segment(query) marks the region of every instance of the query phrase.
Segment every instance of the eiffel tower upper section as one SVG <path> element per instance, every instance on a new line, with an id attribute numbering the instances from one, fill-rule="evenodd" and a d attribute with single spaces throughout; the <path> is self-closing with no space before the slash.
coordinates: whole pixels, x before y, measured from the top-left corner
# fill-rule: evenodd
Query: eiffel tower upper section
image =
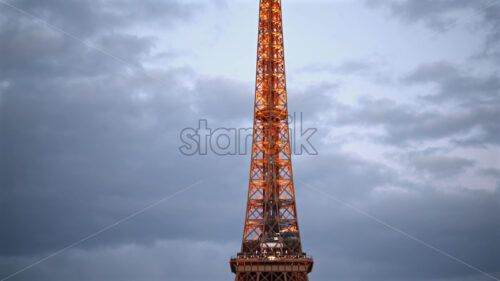
<path id="1" fill-rule="evenodd" d="M 313 261 L 303 253 L 297 217 L 290 148 L 284 52 L 281 0 L 260 0 L 256 81 L 252 155 L 246 217 L 241 251 L 238 256 L 231 259 L 231 270 L 237 274 L 236 280 L 307 280 L 307 275 L 312 269 Z"/>

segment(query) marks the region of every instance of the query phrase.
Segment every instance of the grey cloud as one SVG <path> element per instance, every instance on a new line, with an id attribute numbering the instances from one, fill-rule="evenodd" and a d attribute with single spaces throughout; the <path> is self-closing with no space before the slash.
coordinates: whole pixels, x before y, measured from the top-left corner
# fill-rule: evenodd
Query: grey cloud
<path id="1" fill-rule="evenodd" d="M 474 76 L 469 73 L 462 70 L 457 66 L 444 62 L 437 62 L 435 63 L 425 64 L 418 67 L 404 78 L 405 82 L 416 85 L 423 84 L 437 85 L 437 91 L 421 95 L 421 99 L 435 103 L 445 103 L 452 104 L 459 107 L 462 113 L 458 114 L 458 109 L 451 114 L 443 115 L 441 119 L 452 121 L 452 115 L 456 115 L 455 120 L 462 120 L 463 128 L 478 129 L 480 132 L 472 136 L 456 138 L 457 143 L 465 145 L 474 145 L 490 143 L 498 143 L 500 133 L 498 107 L 500 104 L 500 79 L 497 75 L 483 76 Z"/>
<path id="2" fill-rule="evenodd" d="M 204 6 L 200 4 L 186 3 L 181 3 L 177 1 L 170 1 L 150 0 L 138 2 L 134 1 L 99 0 L 94 1 L 90 4 L 85 2 L 74 0 L 65 1 L 63 0 L 45 0 L 41 1 L 21 0 L 11 4 L 38 17 L 39 17 L 53 25 L 62 29 L 77 37 L 84 38 L 91 37 L 97 34 L 108 33 L 112 33 L 121 30 L 125 27 L 132 26 L 138 22 L 142 22 L 154 23 L 160 21 L 161 23 L 170 25 L 185 20 L 190 19 L 193 14 L 203 8 Z M 6 7 L 8 14 L 17 18 L 26 16 L 19 12 Z"/>
<path id="3" fill-rule="evenodd" d="M 372 70 L 373 66 L 369 63 L 362 61 L 347 61 L 340 65 L 337 69 L 338 71 L 346 73 L 356 73 L 361 72 L 368 71 Z"/>
<path id="4" fill-rule="evenodd" d="M 421 65 L 402 78 L 401 82 L 417 87 L 431 85 L 437 86 L 429 91 L 426 87 L 426 92 L 420 95 L 419 109 L 411 105 L 397 103 L 388 99 L 374 99 L 367 97 L 360 99 L 357 106 L 350 106 L 337 104 L 334 121 L 340 125 L 355 125 L 381 127 L 386 134 L 381 140 L 396 144 L 407 144 L 426 140 L 450 138 L 457 144 L 464 145 L 475 145 L 498 144 L 500 134 L 498 108 L 500 101 L 500 78 L 496 76 L 475 76 L 453 64 L 445 62 L 437 62 Z M 432 110 L 427 106 L 435 103 L 451 105 L 453 109 L 445 110 Z"/>
<path id="5" fill-rule="evenodd" d="M 177 149 L 180 144 L 178 134 L 182 128 L 196 124 L 199 116 L 191 110 L 196 107 L 196 95 L 208 84 L 222 86 L 223 80 L 210 79 L 200 80 L 188 68 L 156 69 L 134 68 L 127 72 L 127 66 L 85 45 L 5 8 L 1 12 L 2 19 L 8 18 L 11 23 L 2 26 L 2 39 L 0 69 L 2 76 L 2 97 L 0 105 L 1 166 L 0 184 L 2 191 L 0 198 L 2 229 L 0 243 L 2 256 L 27 256 L 44 254 L 62 247 L 87 235 L 128 214 L 201 178 L 210 183 L 211 170 L 202 168 L 210 159 L 184 158 Z M 25 1 L 15 4 L 35 14 L 40 12 L 53 24 L 67 27 L 70 32 L 92 36 L 95 44 L 132 63 L 148 55 L 155 39 L 118 32 L 113 23 L 96 20 L 119 2 L 93 3 L 61 2 L 59 6 L 52 2 Z M 170 223 L 158 224 L 137 221 L 130 226 L 122 225 L 127 231 L 95 240 L 88 246 L 110 245 L 130 242 L 151 243 L 163 238 L 187 237 L 209 239 L 220 239 L 215 231 L 202 233 L 193 230 L 191 222 L 181 219 L 177 225 L 178 216 L 168 211 L 156 219 Z M 173 9 L 184 4 L 144 2 L 144 6 L 132 3 L 114 11 L 118 14 L 132 12 L 135 5 L 141 17 L 147 17 L 150 11 L 168 22 L 169 14 L 161 10 L 169 8 L 174 19 L 185 14 Z M 178 198 L 179 202 L 171 204 L 206 229 L 231 221 L 225 216 L 209 221 L 197 216 L 194 210 L 187 208 L 186 199 Z M 81 11 L 82 18 L 96 25 L 79 23 L 77 16 L 71 24 L 72 12 Z M 218 184 L 220 191 L 204 196 L 213 200 L 227 186 Z M 232 158 L 226 163 L 232 166 L 242 166 L 239 158 Z M 129 18 L 117 15 L 122 20 L 127 19 L 131 25 L 137 21 L 136 15 Z M 194 90 L 186 86 L 187 76 L 195 82 Z M 191 202 L 208 208 L 205 214 L 212 213 L 211 205 Z M 81 30 L 89 27 L 88 33 Z M 240 232 L 239 226 L 234 235 Z"/>
<path id="6" fill-rule="evenodd" d="M 324 71 L 333 73 L 348 74 L 346 75 L 353 74 L 359 74 L 366 73 L 372 71 L 374 67 L 373 64 L 366 61 L 358 60 L 349 60 L 335 66 L 330 64 L 313 64 L 303 67 L 298 71 L 307 72 L 322 72 Z"/>
<path id="7" fill-rule="evenodd" d="M 492 32 L 488 36 L 486 43 L 485 49 L 484 51 L 486 55 L 490 55 L 500 60 L 500 52 L 498 52 L 498 42 L 500 42 L 500 7 L 498 7 L 498 3 L 494 3 L 495 6 L 491 6 L 484 10 L 484 17 L 486 22 L 490 25 Z"/>
<path id="8" fill-rule="evenodd" d="M 366 1 L 371 6 L 380 7 L 378 6 L 386 7 L 390 10 L 392 14 L 408 22 L 414 22 L 423 21 L 428 26 L 435 30 L 442 31 L 447 30 L 451 24 L 455 23 L 457 20 L 452 13 L 457 11 L 470 10 L 478 6 L 479 3 L 473 3 L 472 1 L 462 0 L 448 0 L 440 1 L 424 0 L 384 1 L 375 1 Z"/>
<path id="9" fill-rule="evenodd" d="M 320 147 L 318 156 L 312 156 L 300 158 L 294 162 L 296 169 L 295 173 L 300 181 L 309 183 L 318 186 L 328 186 L 329 190 L 333 191 L 342 197 L 351 198 L 362 198 L 369 195 L 372 190 L 393 180 L 395 175 L 391 174 L 389 169 L 377 163 L 373 163 L 349 154 L 325 150 Z M 299 187 L 304 184 L 298 182 Z"/>
<path id="10" fill-rule="evenodd" d="M 303 240 L 310 253 L 316 257 L 315 271 L 318 276 L 327 276 L 319 279 L 362 280 L 460 280 L 469 278 L 473 280 L 489 280 L 476 272 L 372 220 L 341 204 L 333 199 L 297 184 Z M 430 244 L 493 274 L 500 272 L 498 265 L 500 249 L 499 239 L 500 229 L 496 216 L 500 208 L 498 191 L 494 194 L 484 191 L 461 191 L 453 195 L 438 191 L 429 186 L 413 186 L 394 177 L 385 183 L 403 188 L 403 192 L 393 192 L 381 193 L 372 191 L 368 200 L 358 201 L 347 200 L 347 202 L 393 226 Z M 316 182 L 316 187 L 324 190 L 340 200 L 347 199 L 338 186 L 345 190 L 357 186 L 343 183 L 342 178 L 337 180 L 333 176 L 331 180 L 321 183 Z M 310 241 L 322 241 L 317 244 Z"/>
<path id="11" fill-rule="evenodd" d="M 315 270 L 311 277 L 317 280 L 450 280 L 489 280 L 486 277 L 376 222 L 341 204 L 338 200 L 349 203 L 359 208 L 391 225 L 456 256 L 490 273 L 500 272 L 498 265 L 500 246 L 497 242 L 500 234 L 500 228 L 495 217 L 500 210 L 498 192 L 460 190 L 457 194 L 452 195 L 439 191 L 432 186 L 408 183 L 399 178 L 399 173 L 379 163 L 370 162 L 350 154 L 325 152 L 316 157 L 301 157 L 295 161 L 295 172 L 297 199 L 304 248 L 316 258 Z M 402 192 L 382 192 L 377 188 L 385 186 L 394 186 L 402 188 Z M 308 188 L 307 183 L 332 195 L 336 200 Z M 440 163 L 438 168 L 445 168 L 442 172 L 446 174 L 446 167 Z"/>
<path id="12" fill-rule="evenodd" d="M 91 251 L 83 249 L 71 249 L 39 265 L 12 278 L 12 280 L 62 280 L 69 279 L 77 281 L 92 280 L 98 281 L 129 280 L 204 280 L 213 281 L 232 277 L 227 263 L 228 257 L 238 245 L 234 242 L 215 243 L 210 241 L 197 241 L 183 239 L 179 240 L 162 240 L 150 245 L 125 244 L 115 247 L 102 247 Z M 0 276 L 4 276 L 36 261 L 36 258 L 0 259 Z"/>
<path id="13" fill-rule="evenodd" d="M 225 184 L 215 184 L 210 180 L 211 174 L 220 169 L 232 169 L 240 182 L 245 182 L 247 161 L 239 157 L 229 158 L 220 165 L 206 165 L 217 159 L 206 157 L 185 157 L 177 150 L 181 143 L 178 138 L 180 130 L 185 127 L 196 125 L 198 115 L 191 111 L 192 102 L 190 91 L 176 84 L 176 72 L 164 73 L 173 82 L 155 81 L 141 75 L 137 77 L 104 78 L 86 83 L 15 85 L 7 89 L 3 98 L 0 122 L 2 145 L 2 157 L 0 165 L 5 172 L 0 178 L 2 189 L 1 219 L 6 227 L 1 240 L 2 253 L 6 255 L 31 254 L 53 250 L 94 231 L 198 179 L 203 179 L 205 184 L 219 187 L 195 191 L 196 200 L 183 197 L 175 200 L 174 207 L 165 206 L 183 212 L 182 219 L 178 219 L 175 212 L 167 212 L 151 220 L 177 223 L 155 224 L 140 220 L 128 226 L 124 224 L 125 231 L 96 241 L 96 245 L 128 242 L 151 243 L 158 239 L 188 237 L 210 239 L 225 239 L 217 231 L 216 224 L 226 229 L 236 225 L 234 236 L 238 236 L 240 231 L 236 213 L 231 213 L 233 221 L 226 216 L 216 216 L 222 210 L 205 203 L 204 200 L 216 200 L 220 195 L 230 196 L 230 192 L 224 191 L 231 182 L 228 176 Z M 199 216 L 198 209 L 190 209 L 188 204 L 195 204 L 200 208 L 206 208 L 203 214 L 212 216 L 214 220 L 206 220 L 206 216 Z M 144 100 L 133 98 L 142 91 L 150 95 Z M 244 201 L 244 193 L 231 195 Z M 198 228 L 204 226 L 212 231 L 200 232 Z M 246 184 L 239 184 L 240 191 L 244 191 Z M 231 206 L 239 201 L 226 200 Z M 36 238 L 30 237 L 33 232 L 40 234 Z M 241 173 L 237 174 L 235 167 L 240 167 Z"/>
<path id="14" fill-rule="evenodd" d="M 43 264 L 19 276 L 19 280 L 44 279 L 52 280 L 70 276 L 77 280 L 126 280 L 151 279 L 168 277 L 177 280 L 198 280 L 198 272 L 209 272 L 207 279 L 233 278 L 227 267 L 227 258 L 236 251 L 242 228 L 248 171 L 248 158 L 183 157 L 178 155 L 175 129 L 164 132 L 163 124 L 174 127 L 192 123 L 197 115 L 190 114 L 190 92 L 173 79 L 170 89 L 156 93 L 150 79 L 139 76 L 103 81 L 97 88 L 103 92 L 93 92 L 81 85 L 73 95 L 65 95 L 66 91 L 46 88 L 48 94 L 42 97 L 35 95 L 14 95 L 17 91 L 7 93 L 5 104 L 9 111 L 3 111 L 2 124 L 3 155 L 2 168 L 12 177 L 0 179 L 10 188 L 2 190 L 2 223 L 8 227 L 2 238 L 3 267 L 7 274 L 28 263 L 35 257 L 49 253 L 103 227 L 190 182 L 194 177 L 207 178 L 201 186 L 88 242 L 67 254 Z M 329 281 L 332 275 L 349 280 L 378 277 L 415 275 L 414 280 L 429 280 L 434 277 L 467 276 L 471 273 L 408 242 L 393 243 L 398 237 L 334 208 L 316 209 L 333 203 L 321 198 L 310 198 L 297 181 L 298 205 L 305 247 L 317 260 L 314 279 Z M 334 193 L 346 198 L 367 198 L 376 186 L 393 183 L 396 179 L 387 168 L 349 155 L 322 150 L 319 157 L 294 159 L 296 179 L 327 187 Z M 471 248 L 459 252 L 475 260 L 475 264 L 492 271 L 497 269 L 483 260 L 493 255 L 481 244 L 471 244 L 468 238 L 481 233 L 484 242 L 491 241 L 491 229 L 477 230 L 473 236 L 460 230 L 460 239 Z M 184 267 L 196 261 L 192 253 L 211 258 L 213 269 L 199 271 Z M 399 222 L 414 222 L 423 229 L 429 213 L 422 217 L 415 210 L 412 217 L 389 217 Z M 150 100 L 139 102 L 129 98 L 135 89 L 155 93 Z M 457 224 L 449 222 L 449 226 L 475 229 L 468 221 Z M 463 205 L 457 204 L 444 216 L 431 221 L 450 219 L 453 210 Z M 135 273 L 120 269 L 131 262 L 137 266 Z M 176 262 L 176 268 L 161 268 L 160 262 Z M 186 240 L 163 247 L 161 240 Z M 398 214 L 400 209 L 384 209 L 383 215 Z M 198 246 L 201 241 L 215 242 L 213 247 Z M 219 178 L 220 171 L 230 171 L 222 183 Z M 378 203 L 382 206 L 389 206 L 400 199 Z M 220 242 L 234 241 L 221 251 Z M 460 249 L 461 242 L 448 246 L 452 249 Z M 423 275 L 420 268 L 435 268 Z M 414 259 L 408 260 L 408 252 L 416 253 Z M 404 205 L 431 209 L 435 206 Z M 483 258 L 476 260 L 476 251 L 480 251 Z M 174 116 L 185 116 L 186 120 L 176 120 Z M 342 259 L 352 266 L 342 267 Z M 174 72 L 161 77 L 176 77 Z M 475 221 L 480 227 L 484 227 L 482 221 Z M 483 217 L 484 221 L 490 222 L 491 217 Z M 127 91 L 119 90 L 124 84 Z M 63 267 L 64 272 L 54 270 Z"/>
<path id="15" fill-rule="evenodd" d="M 297 113 L 301 112 L 310 120 L 316 120 L 327 112 L 330 111 L 335 101 L 333 98 L 339 89 L 339 83 L 337 82 L 327 81 L 329 82 L 325 82 L 312 84 L 303 89 L 298 89 L 294 91 L 288 88 L 288 97 L 289 115 L 293 112 Z"/>
<path id="16" fill-rule="evenodd" d="M 407 75 L 404 79 L 405 82 L 414 83 L 441 82 L 442 81 L 458 75 L 458 70 L 456 66 L 450 63 L 443 61 L 442 61 L 418 66 L 414 71 Z"/>
<path id="17" fill-rule="evenodd" d="M 223 120 L 229 120 L 234 127 L 238 121 L 241 122 L 241 119 L 246 119 L 248 125 L 252 126 L 251 117 L 253 113 L 254 88 L 252 84 L 226 79 L 219 77 L 212 78 L 208 77 L 201 77 L 198 82 L 196 90 L 193 92 L 197 107 L 195 110 L 199 116 L 211 117 L 219 122 Z"/>
<path id="18" fill-rule="evenodd" d="M 355 59 L 353 60 L 347 60 L 342 62 L 336 65 L 325 63 L 316 63 L 304 66 L 297 71 L 300 73 L 312 73 L 325 72 L 337 75 L 353 76 L 357 76 L 365 78 L 371 78 L 376 82 L 383 83 L 392 82 L 392 76 L 388 70 L 386 69 L 384 64 L 375 62 L 369 59 L 364 60 L 362 59 Z"/>
<path id="19" fill-rule="evenodd" d="M 438 86 L 439 90 L 437 93 L 422 95 L 427 100 L 441 102 L 450 101 L 460 104 L 494 104 L 500 102 L 500 79 L 497 75 L 483 76 L 474 76 L 466 72 L 462 71 L 456 66 L 446 62 L 435 62 L 421 65 L 406 76 L 402 81 L 412 84 L 432 83 Z"/>
<path id="20" fill-rule="evenodd" d="M 128 62 L 134 62 L 138 60 L 141 55 L 145 55 L 149 54 L 154 44 L 154 38 L 150 37 L 140 37 L 135 35 L 121 34 L 114 34 L 110 35 L 104 35 L 98 39 L 99 47 L 119 58 L 126 58 Z"/>
<path id="21" fill-rule="evenodd" d="M 338 107 L 334 122 L 339 125 L 351 125 L 381 127 L 385 130 L 385 136 L 379 141 L 402 145 L 415 142 L 419 142 L 430 139 L 438 139 L 457 135 L 459 136 L 468 132 L 475 126 L 481 123 L 481 118 L 472 113 L 466 111 L 443 114 L 431 111 L 418 111 L 411 107 L 406 105 L 398 104 L 391 100 L 383 99 L 375 99 L 365 98 L 360 101 L 359 107 Z"/>
<path id="22" fill-rule="evenodd" d="M 480 174 L 487 176 L 493 177 L 499 179 L 500 181 L 500 169 L 496 168 L 487 168 L 479 170 Z"/>
<path id="23" fill-rule="evenodd" d="M 459 157 L 455 157 L 432 155 L 418 155 L 410 158 L 411 165 L 420 171 L 434 175 L 436 177 L 448 177 L 456 175 L 465 171 L 465 170 L 474 166 L 475 162 L 472 160 Z"/>
<path id="24" fill-rule="evenodd" d="M 23 24 L 19 21 L 17 26 L 7 26 L 0 31 L 0 40 L 5 43 L 0 46 L 0 51 L 4 57 L 0 63 L 0 72 L 2 79 L 17 80 L 30 79 L 25 83 L 38 79 L 45 80 L 55 77 L 65 77 L 69 79 L 75 77 L 93 77 L 105 74 L 109 75 L 113 74 L 122 75 L 124 70 L 124 64 L 119 60 L 124 60 L 132 64 L 137 64 L 138 58 L 148 52 L 153 44 L 153 39 L 122 34 L 107 35 L 100 38 L 95 45 L 101 48 L 107 48 L 114 52 L 115 56 L 119 56 L 118 60 L 99 51 L 88 47 L 80 42 L 40 25 L 31 22 Z"/>
<path id="25" fill-rule="evenodd" d="M 40 78 L 45 79 L 51 75 L 71 77 L 76 75 L 95 76 L 102 74 L 123 74 L 125 65 L 140 67 L 139 59 L 144 58 L 155 44 L 155 38 L 128 34 L 126 30 L 139 22 L 143 24 L 146 22 L 151 26 L 160 21 L 163 27 L 191 19 L 195 13 L 203 9 L 206 5 L 152 0 L 139 2 L 131 1 L 94 1 L 90 4 L 80 1 L 68 1 L 50 0 L 38 1 L 22 0 L 11 4 L 49 23 L 47 25 L 4 4 L 0 18 L 2 25 L 0 40 L 5 43 L 0 47 L 3 57 L 0 63 L 0 71 L 4 79 L 17 79 L 28 78 L 32 80 Z"/>
<path id="26" fill-rule="evenodd" d="M 482 29 L 488 30 L 488 34 L 484 40 L 484 47 L 481 53 L 477 54 L 476 57 L 495 60 L 498 64 L 500 60 L 500 52 L 498 52 L 500 40 L 500 8 L 497 2 L 493 1 L 442 0 L 443 1 L 424 0 L 405 0 L 401 1 L 395 0 L 386 1 L 382 0 L 366 1 L 367 5 L 373 7 L 381 7 L 390 10 L 391 14 L 397 18 L 409 23 L 421 22 L 433 30 L 440 32 L 445 32 L 455 27 L 457 23 L 461 23 L 464 19 L 470 22 L 464 22 L 468 24 L 476 19 L 480 21 Z"/>

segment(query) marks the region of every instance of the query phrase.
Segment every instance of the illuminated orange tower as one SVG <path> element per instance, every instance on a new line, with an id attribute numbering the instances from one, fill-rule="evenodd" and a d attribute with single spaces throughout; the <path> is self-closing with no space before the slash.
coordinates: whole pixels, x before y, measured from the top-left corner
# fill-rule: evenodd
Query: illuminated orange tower
<path id="1" fill-rule="evenodd" d="M 289 135 L 282 21 L 281 0 L 260 0 L 256 81 L 253 139 L 249 188 L 246 215 L 241 252 L 230 260 L 231 269 L 236 275 L 236 281 L 308 281 L 307 274 L 312 271 L 313 260 L 304 253 L 302 249 L 297 217 L 292 171 Z"/>

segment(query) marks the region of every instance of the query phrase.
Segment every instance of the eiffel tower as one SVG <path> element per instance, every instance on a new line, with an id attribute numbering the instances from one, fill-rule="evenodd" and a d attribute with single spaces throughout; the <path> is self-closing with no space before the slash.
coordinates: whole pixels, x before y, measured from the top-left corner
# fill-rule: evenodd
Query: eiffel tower
<path id="1" fill-rule="evenodd" d="M 282 21 L 281 0 L 260 0 L 255 102 L 252 151 L 248 198 L 241 251 L 229 261 L 232 272 L 236 274 L 236 281 L 308 281 L 307 274 L 312 271 L 313 260 L 302 251 L 301 241 L 297 217 L 292 170 L 289 134 Z"/>

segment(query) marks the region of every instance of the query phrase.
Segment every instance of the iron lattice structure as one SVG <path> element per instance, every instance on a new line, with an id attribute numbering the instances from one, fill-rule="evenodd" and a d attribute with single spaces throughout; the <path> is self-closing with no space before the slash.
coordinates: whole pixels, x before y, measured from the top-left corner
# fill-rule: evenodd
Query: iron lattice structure
<path id="1" fill-rule="evenodd" d="M 253 139 L 249 188 L 246 215 L 241 252 L 230 260 L 231 269 L 236 275 L 236 281 L 308 281 L 307 274 L 312 271 L 313 260 L 303 252 L 298 224 L 293 181 L 289 135 L 287 98 L 284 53 L 281 0 L 260 0 L 256 81 Z"/>

